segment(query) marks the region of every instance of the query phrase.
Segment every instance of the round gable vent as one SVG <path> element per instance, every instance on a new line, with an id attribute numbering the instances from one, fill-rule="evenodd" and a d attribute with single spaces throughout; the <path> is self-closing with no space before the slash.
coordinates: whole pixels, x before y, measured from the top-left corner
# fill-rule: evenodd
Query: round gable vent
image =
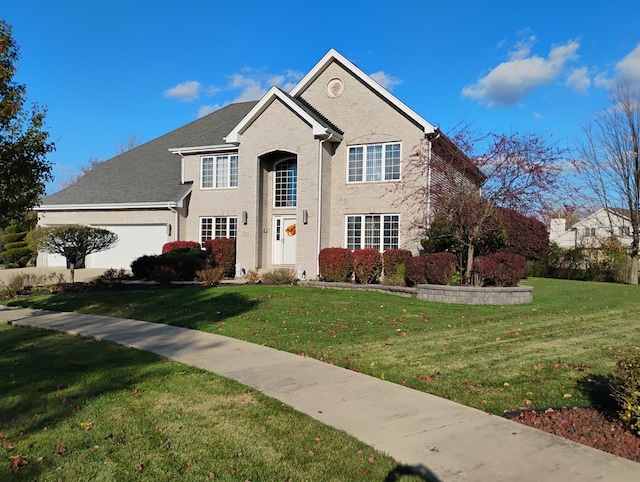
<path id="1" fill-rule="evenodd" d="M 328 97 L 333 98 L 339 97 L 344 91 L 345 87 L 344 82 L 339 78 L 332 78 L 327 84 L 327 93 Z"/>

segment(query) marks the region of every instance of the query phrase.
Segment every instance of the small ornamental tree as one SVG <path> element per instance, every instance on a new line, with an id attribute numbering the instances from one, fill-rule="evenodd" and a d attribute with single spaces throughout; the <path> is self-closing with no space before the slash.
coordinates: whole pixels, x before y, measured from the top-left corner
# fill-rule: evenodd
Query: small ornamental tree
<path id="1" fill-rule="evenodd" d="M 64 256 L 69 264 L 70 272 L 70 283 L 74 282 L 74 273 L 76 264 L 84 259 L 90 254 L 106 250 L 114 246 L 118 240 L 117 235 L 109 230 L 82 225 L 61 225 L 57 226 L 40 227 L 29 233 L 30 244 L 36 250 Z"/>

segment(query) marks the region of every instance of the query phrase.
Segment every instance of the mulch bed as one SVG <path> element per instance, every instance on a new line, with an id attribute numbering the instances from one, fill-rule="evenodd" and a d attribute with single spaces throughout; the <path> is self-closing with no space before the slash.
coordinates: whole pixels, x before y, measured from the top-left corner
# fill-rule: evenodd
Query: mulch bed
<path id="1" fill-rule="evenodd" d="M 596 407 L 563 407 L 556 409 L 551 408 L 545 409 L 520 411 L 507 414 L 507 418 L 522 424 L 539 429 L 594 448 L 640 463 L 640 437 L 629 430 L 625 429 L 610 410 Z"/>

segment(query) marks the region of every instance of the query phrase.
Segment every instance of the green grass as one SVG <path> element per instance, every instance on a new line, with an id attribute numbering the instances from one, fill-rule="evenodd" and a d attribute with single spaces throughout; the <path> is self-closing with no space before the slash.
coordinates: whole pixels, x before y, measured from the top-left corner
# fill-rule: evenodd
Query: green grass
<path id="1" fill-rule="evenodd" d="M 381 480 L 397 465 L 394 461 L 342 432 L 328 427 L 274 400 L 230 380 L 150 354 L 111 344 L 37 330 L 0 325 L 0 480 L 79 481 L 251 480 Z"/>
<path id="2" fill-rule="evenodd" d="M 132 318 L 182 326 L 225 335 L 312 357 L 444 397 L 497 414 L 521 407 L 536 407 L 590 403 L 594 401 L 615 364 L 615 357 L 623 351 L 640 347 L 640 287 L 623 285 L 542 279 L 531 279 L 524 282 L 534 286 L 534 302 L 528 305 L 508 306 L 472 306 L 431 303 L 374 292 L 327 290 L 303 287 L 233 286 L 213 288 L 191 287 L 144 291 L 90 292 L 42 296 L 18 302 L 25 306 Z"/>

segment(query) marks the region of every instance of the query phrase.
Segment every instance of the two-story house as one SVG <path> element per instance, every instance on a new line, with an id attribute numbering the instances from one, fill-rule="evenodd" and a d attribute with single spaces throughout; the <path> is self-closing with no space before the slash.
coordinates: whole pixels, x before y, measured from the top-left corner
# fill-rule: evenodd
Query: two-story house
<path id="1" fill-rule="evenodd" d="M 417 208 L 402 201 L 402 193 L 395 189 L 403 180 L 403 167 L 422 142 L 451 142 L 432 125 L 336 51 L 331 50 L 287 93 L 273 86 L 259 101 L 232 104 L 96 166 L 75 184 L 44 199 L 38 210 L 40 225 L 79 223 L 103 227 L 118 233 L 119 245 L 107 251 L 88 256 L 86 267 L 129 267 L 132 260 L 144 254 L 159 253 L 164 242 L 175 240 L 205 241 L 219 236 L 237 239 L 237 259 L 240 270 L 288 267 L 310 278 L 317 276 L 318 253 L 323 247 L 374 248 L 383 251 L 390 248 L 405 248 L 417 252 L 422 232 L 416 219 L 428 219 L 429 202 Z M 39 254 L 40 265 L 64 266 L 60 256 Z M 433 182 L 426 173 L 402 189 L 415 189 Z M 482 174 L 475 170 L 467 179 L 474 187 L 482 183 Z"/>

